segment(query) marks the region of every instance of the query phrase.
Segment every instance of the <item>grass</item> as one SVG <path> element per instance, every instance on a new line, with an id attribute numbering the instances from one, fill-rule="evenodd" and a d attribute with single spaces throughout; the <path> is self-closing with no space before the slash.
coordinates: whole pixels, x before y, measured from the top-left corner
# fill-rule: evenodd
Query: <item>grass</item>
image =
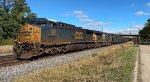
<path id="1" fill-rule="evenodd" d="M 133 44 L 127 43 L 128 44 L 118 45 L 112 46 L 107 48 L 107 49 L 94 54 L 92 56 L 81 59 L 79 61 L 75 61 L 70 63 L 55 67 L 51 68 L 48 67 L 22 76 L 18 76 L 13 79 L 14 82 L 84 82 L 82 81 L 87 82 L 131 82 L 133 76 L 132 76 L 134 68 L 134 64 L 136 57 L 137 47 L 133 46 Z"/>
<path id="2" fill-rule="evenodd" d="M 4 46 L 0 46 L 0 55 L 1 57 L 1 53 L 6 53 L 14 51 L 13 50 L 13 46 L 11 45 L 6 45 Z"/>
<path id="3" fill-rule="evenodd" d="M 13 46 L 14 40 L 12 39 L 8 39 L 6 40 L 0 40 L 0 54 L 3 53 L 12 52 L 13 50 L 13 49 L 12 46 L 13 48 L 12 44 Z"/>
<path id="4" fill-rule="evenodd" d="M 106 69 L 104 69 L 104 73 L 107 72 L 111 73 L 110 74 L 109 76 L 108 74 L 108 79 L 119 82 L 131 82 L 132 80 L 132 73 L 134 68 L 136 53 L 137 49 L 135 48 L 133 48 L 129 50 L 124 53 L 120 56 L 120 63 L 123 63 L 121 65 L 116 68 L 108 68 L 108 70 Z"/>
<path id="5" fill-rule="evenodd" d="M 139 53 L 138 57 L 139 55 L 138 60 L 139 60 L 138 63 L 139 67 L 138 65 L 138 74 L 137 79 L 138 77 L 137 81 L 139 82 L 142 82 L 142 77 L 141 79 L 142 75 L 141 70 L 141 66 L 139 65 L 143 64 L 141 62 L 141 54 Z M 141 52 L 140 50 L 139 48 L 139 52 Z"/>
<path id="6" fill-rule="evenodd" d="M 0 46 L 5 45 L 13 45 L 14 41 L 14 39 L 8 39 L 6 40 L 0 40 Z"/>

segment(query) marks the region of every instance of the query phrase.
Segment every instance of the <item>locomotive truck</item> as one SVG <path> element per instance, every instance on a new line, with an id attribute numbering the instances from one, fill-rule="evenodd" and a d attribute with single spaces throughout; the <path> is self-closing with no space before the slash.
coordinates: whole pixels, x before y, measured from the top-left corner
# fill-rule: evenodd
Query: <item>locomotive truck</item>
<path id="1" fill-rule="evenodd" d="M 70 51 L 86 49 L 90 48 L 94 48 L 116 44 L 125 42 L 129 41 L 129 38 L 114 34 L 91 30 L 82 28 L 83 27 L 77 27 L 74 25 L 69 24 L 61 22 L 55 21 L 50 20 L 45 18 L 34 18 L 36 19 L 32 19 L 26 24 L 21 27 L 17 35 L 13 49 L 14 49 L 14 53 L 18 59 L 29 59 L 36 56 L 39 56 L 44 53 L 45 54 L 53 55 L 59 53 L 64 53 Z"/>

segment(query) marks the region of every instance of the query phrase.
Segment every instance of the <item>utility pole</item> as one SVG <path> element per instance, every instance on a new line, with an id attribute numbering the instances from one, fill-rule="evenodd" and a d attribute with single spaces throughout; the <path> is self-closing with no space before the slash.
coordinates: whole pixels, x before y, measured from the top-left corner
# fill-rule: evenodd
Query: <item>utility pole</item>
<path id="1" fill-rule="evenodd" d="M 131 36 L 131 25 L 130 28 L 130 33 L 129 33 Z"/>

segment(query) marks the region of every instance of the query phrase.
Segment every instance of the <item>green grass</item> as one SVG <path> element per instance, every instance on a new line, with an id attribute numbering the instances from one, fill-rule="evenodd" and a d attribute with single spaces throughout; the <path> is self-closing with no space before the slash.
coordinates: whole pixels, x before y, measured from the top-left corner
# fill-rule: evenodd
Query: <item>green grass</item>
<path id="1" fill-rule="evenodd" d="M 104 73 L 108 73 L 110 74 L 106 77 L 110 80 L 111 80 L 119 82 L 131 82 L 133 77 L 132 76 L 132 72 L 133 74 L 134 66 L 137 52 L 136 54 L 137 50 L 137 48 L 132 48 L 127 51 L 121 54 L 119 58 L 121 58 L 120 63 L 123 65 L 121 65 L 116 68 L 111 68 L 107 67 L 109 68 L 103 70 Z"/>
<path id="2" fill-rule="evenodd" d="M 5 45 L 13 45 L 14 41 L 14 39 L 8 39 L 6 40 L 0 40 L 0 46 Z"/>
<path id="3" fill-rule="evenodd" d="M 141 54 L 139 53 L 138 58 L 138 66 L 139 64 L 138 69 L 138 74 L 137 79 L 138 77 L 137 82 L 142 82 L 142 78 L 141 67 L 140 65 L 142 64 L 141 61 Z M 140 50 L 139 48 L 139 52 L 140 52 L 142 52 Z"/>
<path id="4" fill-rule="evenodd" d="M 50 68 L 44 68 L 40 70 L 32 72 L 32 73 L 21 76 L 18 76 L 13 79 L 14 82 L 84 82 L 82 81 L 89 82 L 130 82 L 132 81 L 132 77 L 134 66 L 135 61 L 136 57 L 137 47 L 133 46 L 123 45 L 116 45 L 118 46 L 113 46 L 109 47 L 104 50 L 92 55 L 92 56 L 81 59 L 77 61 L 59 66 Z"/>

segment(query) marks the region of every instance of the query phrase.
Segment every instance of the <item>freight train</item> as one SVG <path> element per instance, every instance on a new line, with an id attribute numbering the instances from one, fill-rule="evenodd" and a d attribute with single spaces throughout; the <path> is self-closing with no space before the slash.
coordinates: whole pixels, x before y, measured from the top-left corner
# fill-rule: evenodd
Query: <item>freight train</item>
<path id="1" fill-rule="evenodd" d="M 28 23 L 21 27 L 17 35 L 13 49 L 14 49 L 14 53 L 17 59 L 29 59 L 36 56 L 39 56 L 44 53 L 46 54 L 53 55 L 58 53 L 62 53 L 70 51 L 86 49 L 90 48 L 94 48 L 111 45 L 114 44 L 123 43 L 129 41 L 129 38 L 114 34 L 91 30 L 82 28 L 83 27 L 77 27 L 73 25 L 61 22 L 54 21 L 44 18 L 34 18 L 36 19 L 31 19 Z"/>

